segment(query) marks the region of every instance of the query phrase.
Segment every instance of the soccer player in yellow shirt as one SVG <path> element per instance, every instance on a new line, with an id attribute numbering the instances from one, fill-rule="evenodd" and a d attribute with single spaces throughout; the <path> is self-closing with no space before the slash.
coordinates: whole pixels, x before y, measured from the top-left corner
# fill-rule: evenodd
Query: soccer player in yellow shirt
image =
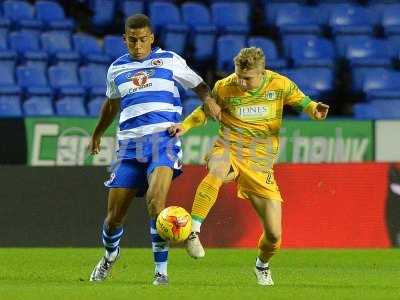
<path id="1" fill-rule="evenodd" d="M 258 254 L 254 270 L 258 283 L 262 285 L 273 285 L 269 263 L 271 257 L 280 249 L 281 239 L 281 206 L 282 198 L 273 173 L 273 165 L 279 150 L 279 132 L 282 121 L 283 105 L 289 105 L 306 113 L 314 120 L 322 120 L 326 118 L 330 106 L 312 101 L 288 78 L 270 70 L 265 70 L 265 57 L 263 51 L 259 48 L 252 47 L 242 49 L 234 59 L 235 72 L 227 77 L 217 81 L 212 92 L 212 96 L 221 108 L 219 136 L 206 158 L 208 173 L 197 188 L 192 210 L 193 225 L 191 234 L 187 242 L 187 250 L 190 256 L 197 258 L 203 257 L 205 253 L 199 239 L 200 227 L 216 200 L 221 186 L 224 182 L 234 180 L 237 184 L 239 197 L 250 201 L 261 221 L 264 231 L 258 242 Z M 200 106 L 180 124 L 170 127 L 170 134 L 180 136 L 193 127 L 199 126 L 205 123 L 207 118 Z"/>

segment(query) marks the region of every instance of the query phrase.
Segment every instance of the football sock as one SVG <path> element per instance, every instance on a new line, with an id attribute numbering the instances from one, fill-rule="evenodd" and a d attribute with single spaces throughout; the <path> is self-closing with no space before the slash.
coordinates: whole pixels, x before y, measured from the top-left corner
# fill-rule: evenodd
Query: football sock
<path id="1" fill-rule="evenodd" d="M 150 229 L 152 244 L 152 249 L 154 257 L 155 267 L 155 273 L 158 273 L 167 275 L 167 271 L 168 253 L 169 247 L 168 242 L 161 238 L 156 229 L 156 220 L 151 218 L 150 223 Z"/>
<path id="2" fill-rule="evenodd" d="M 274 243 L 265 238 L 265 234 L 263 233 L 260 237 L 258 244 L 259 251 L 258 256 L 258 257 L 261 261 L 265 263 L 269 262 L 270 258 L 280 250 L 281 243 L 280 239 Z"/>
<path id="3" fill-rule="evenodd" d="M 110 230 L 106 224 L 103 225 L 102 238 L 103 244 L 106 250 L 106 254 L 105 255 L 107 259 L 111 261 L 115 260 L 118 254 L 118 250 L 120 241 L 124 231 L 123 232 L 123 227 L 119 227 L 112 230 Z"/>
<path id="4" fill-rule="evenodd" d="M 269 264 L 268 262 L 263 262 L 258 258 L 260 257 L 257 257 L 256 262 L 256 267 L 262 269 L 268 268 Z"/>
<path id="5" fill-rule="evenodd" d="M 198 187 L 196 192 L 191 214 L 194 222 L 192 224 L 192 231 L 200 232 L 201 224 L 208 214 L 212 207 L 214 205 L 218 195 L 219 189 L 223 183 L 222 179 L 209 173 L 202 181 Z"/>

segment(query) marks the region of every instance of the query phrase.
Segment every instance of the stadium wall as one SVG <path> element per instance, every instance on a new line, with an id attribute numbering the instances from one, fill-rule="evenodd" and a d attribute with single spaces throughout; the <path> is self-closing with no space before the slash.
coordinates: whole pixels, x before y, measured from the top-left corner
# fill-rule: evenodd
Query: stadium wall
<path id="1" fill-rule="evenodd" d="M 277 164 L 276 169 L 276 177 L 284 197 L 283 246 L 289 248 L 384 248 L 400 245 L 400 165 L 384 163 L 347 163 L 345 164 Z M 98 246 L 100 242 L 99 233 L 106 209 L 106 189 L 101 185 L 108 175 L 104 167 L 56 167 L 1 166 L 0 177 L 0 219 L 2 223 L 0 230 L 0 246 L 66 246 L 75 247 Z M 219 199 L 210 214 L 202 230 L 202 238 L 207 247 L 255 247 L 261 230 L 259 223 L 249 203 L 245 200 L 237 199 L 234 184 L 227 184 L 221 190 Z M 196 187 L 206 172 L 204 166 L 186 165 L 184 174 L 173 183 L 168 200 L 169 205 L 180 205 L 190 210 Z M 123 245 L 133 247 L 148 247 L 150 243 L 148 231 L 148 221 L 143 199 L 136 199 L 130 208 Z"/>

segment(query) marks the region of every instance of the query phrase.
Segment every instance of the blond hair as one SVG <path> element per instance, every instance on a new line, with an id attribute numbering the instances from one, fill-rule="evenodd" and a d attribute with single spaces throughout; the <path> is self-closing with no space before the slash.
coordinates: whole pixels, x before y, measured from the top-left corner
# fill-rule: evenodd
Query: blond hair
<path id="1" fill-rule="evenodd" d="M 234 59 L 235 66 L 239 69 L 242 70 L 246 70 L 253 69 L 258 67 L 265 68 L 265 58 L 262 48 L 251 47 L 249 48 L 242 48 L 239 53 L 238 53 Z"/>

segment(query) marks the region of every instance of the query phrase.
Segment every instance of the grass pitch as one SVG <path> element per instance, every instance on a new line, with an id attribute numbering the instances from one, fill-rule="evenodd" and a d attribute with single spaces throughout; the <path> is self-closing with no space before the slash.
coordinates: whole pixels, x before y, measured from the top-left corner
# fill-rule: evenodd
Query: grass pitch
<path id="1" fill-rule="evenodd" d="M 304 299 L 311 300 L 328 299 L 400 299 L 400 250 L 284 250 L 273 259 L 271 266 L 275 287 L 259 287 L 252 272 L 256 250 L 208 249 L 205 258 L 197 261 L 188 257 L 183 249 L 171 249 L 170 254 L 169 272 L 170 284 L 166 287 L 155 287 L 151 285 L 153 273 L 152 254 L 150 249 L 123 249 L 121 257 L 115 266 L 111 278 L 104 283 L 89 283 L 88 278 L 93 268 L 103 253 L 101 249 L 63 248 L 40 249 L 36 248 L 0 248 L 0 299 L 9 300 L 50 299 L 54 300 L 71 299 L 194 299 L 208 300 L 213 299 L 289 299 L 293 300 Z"/>

